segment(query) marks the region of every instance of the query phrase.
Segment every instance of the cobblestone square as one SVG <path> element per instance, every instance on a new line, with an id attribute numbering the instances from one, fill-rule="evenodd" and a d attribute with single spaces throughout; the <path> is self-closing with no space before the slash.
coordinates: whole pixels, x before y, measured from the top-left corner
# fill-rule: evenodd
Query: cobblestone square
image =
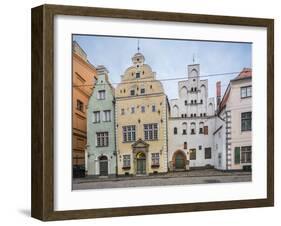
<path id="1" fill-rule="evenodd" d="M 251 172 L 246 172 L 242 171 L 236 172 L 228 172 L 220 171 L 212 169 L 207 169 L 205 170 L 197 170 L 181 172 L 175 172 L 169 173 L 162 175 L 140 176 L 131 177 L 101 178 L 96 178 L 90 177 L 75 179 L 73 181 L 73 190 L 86 189 L 95 189 L 118 188 L 135 187 L 158 186 L 178 185 L 199 184 L 222 183 L 241 182 L 251 182 Z"/>

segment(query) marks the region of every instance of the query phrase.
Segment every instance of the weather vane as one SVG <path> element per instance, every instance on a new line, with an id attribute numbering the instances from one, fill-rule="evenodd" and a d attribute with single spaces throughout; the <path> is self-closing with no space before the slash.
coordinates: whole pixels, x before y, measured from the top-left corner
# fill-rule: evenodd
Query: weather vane
<path id="1" fill-rule="evenodd" d="M 138 38 L 137 44 L 137 48 L 138 54 L 140 49 L 139 44 L 139 40 Z"/>

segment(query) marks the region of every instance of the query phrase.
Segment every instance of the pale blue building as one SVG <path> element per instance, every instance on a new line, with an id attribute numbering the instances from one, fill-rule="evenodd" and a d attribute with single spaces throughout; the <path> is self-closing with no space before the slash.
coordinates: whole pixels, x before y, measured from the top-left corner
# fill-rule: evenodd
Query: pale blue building
<path id="1" fill-rule="evenodd" d="M 98 78 L 95 85 L 93 92 L 89 100 L 87 112 L 87 129 L 86 166 L 87 174 L 95 176 L 116 176 L 116 159 L 115 136 L 115 113 L 114 109 L 115 105 L 114 94 L 114 89 L 110 83 L 108 79 L 108 73 L 107 69 L 103 66 L 98 66 L 97 69 Z"/>

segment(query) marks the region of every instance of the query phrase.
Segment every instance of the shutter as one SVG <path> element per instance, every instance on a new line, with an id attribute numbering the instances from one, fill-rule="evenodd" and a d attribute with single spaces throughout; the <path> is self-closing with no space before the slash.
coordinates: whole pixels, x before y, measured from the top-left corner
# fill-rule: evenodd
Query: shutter
<path id="1" fill-rule="evenodd" d="M 204 135 L 208 135 L 208 126 L 204 126 Z"/>
<path id="2" fill-rule="evenodd" d="M 235 164 L 240 164 L 240 147 L 235 147 Z"/>

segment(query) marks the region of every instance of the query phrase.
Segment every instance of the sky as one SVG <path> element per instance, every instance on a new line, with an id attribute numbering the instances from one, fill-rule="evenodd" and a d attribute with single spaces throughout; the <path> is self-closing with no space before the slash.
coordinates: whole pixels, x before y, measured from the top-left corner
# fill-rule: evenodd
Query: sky
<path id="1" fill-rule="evenodd" d="M 208 79 L 209 87 L 209 97 L 216 97 L 215 85 L 217 81 L 221 81 L 222 85 L 222 94 L 223 94 L 230 80 L 237 76 L 240 71 L 244 68 L 252 67 L 252 43 L 221 42 L 209 41 L 185 40 L 153 39 L 149 38 L 113 37 L 105 36 L 83 35 L 73 35 L 73 39 L 80 45 L 87 55 L 88 59 L 94 66 L 103 65 L 109 70 L 109 78 L 111 83 L 119 83 L 122 75 L 126 69 L 132 65 L 131 57 L 138 52 L 138 42 L 139 44 L 139 51 L 144 55 L 146 64 L 150 65 L 153 71 L 156 72 L 156 79 L 160 80 L 170 78 L 184 78 L 179 80 L 162 81 L 166 94 L 169 99 L 173 99 L 178 98 L 178 81 L 187 79 L 187 65 L 195 63 L 200 65 L 200 75 L 204 76 L 202 79 Z M 238 72 L 228 75 L 224 75 L 205 77 L 209 75 L 227 73 Z"/>

